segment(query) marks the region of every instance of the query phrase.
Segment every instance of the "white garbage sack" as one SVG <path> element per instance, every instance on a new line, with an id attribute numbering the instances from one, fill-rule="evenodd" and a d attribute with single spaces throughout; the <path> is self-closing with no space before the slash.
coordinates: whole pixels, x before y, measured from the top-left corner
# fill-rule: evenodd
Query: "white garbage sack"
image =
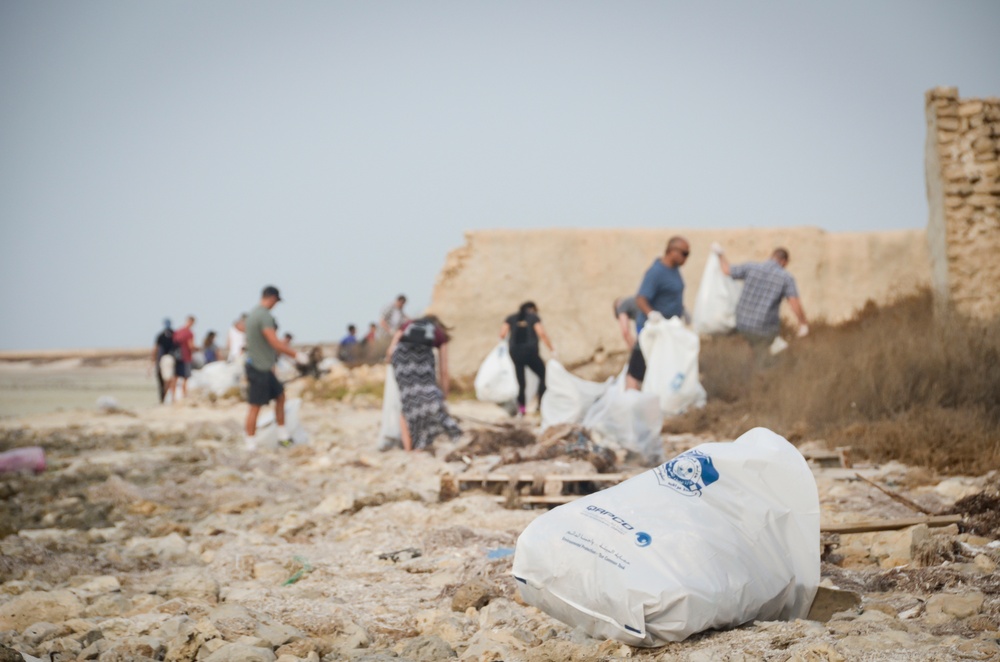
<path id="1" fill-rule="evenodd" d="M 659 406 L 659 399 L 656 394 L 625 389 L 625 371 L 624 369 L 605 392 L 587 411 L 582 422 L 583 426 L 598 433 L 601 438 L 611 440 L 624 449 L 639 456 L 646 467 L 663 462 L 664 452 L 661 431 L 663 423 L 663 415 Z"/>
<path id="2" fill-rule="evenodd" d="M 383 404 L 381 424 L 378 440 L 378 448 L 381 452 L 396 447 L 402 447 L 402 433 L 400 419 L 402 412 L 402 405 L 400 393 L 394 374 L 393 366 L 390 364 L 386 366 L 385 380 L 383 392 Z"/>
<path id="3" fill-rule="evenodd" d="M 487 356 L 481 364 L 474 381 L 474 386 L 477 400 L 487 402 L 502 404 L 516 399 L 518 388 L 514 364 L 510 357 L 508 346 L 505 341 L 501 341 Z"/>
<path id="4" fill-rule="evenodd" d="M 571 626 L 581 627 L 592 636 L 612 638 L 634 646 L 652 647 L 683 639 L 702 630 L 733 628 L 749 621 L 802 618 L 807 615 L 820 579 L 820 514 L 816 483 L 799 450 L 768 429 L 755 428 L 731 443 L 705 443 L 621 484 L 565 504 L 534 520 L 518 538 L 512 571 L 525 601 Z"/>
<path id="5" fill-rule="evenodd" d="M 718 255 L 713 252 L 708 257 L 696 297 L 692 318 L 692 327 L 697 334 L 725 334 L 734 330 L 736 322 L 736 306 L 743 286 L 742 282 L 734 280 L 723 272 Z"/>
<path id="6" fill-rule="evenodd" d="M 609 387 L 611 381 L 600 383 L 592 382 L 575 376 L 565 369 L 561 363 L 554 359 L 549 359 L 546 365 L 546 390 L 541 400 L 542 429 L 561 423 L 581 423 L 587 411 L 604 393 Z"/>
<path id="7" fill-rule="evenodd" d="M 244 372 L 244 366 L 241 362 L 228 363 L 221 360 L 204 365 L 202 368 L 193 370 L 189 382 L 190 388 L 207 391 L 218 396 L 224 395 L 232 389 L 239 388 L 241 378 Z"/>
<path id="8" fill-rule="evenodd" d="M 657 394 L 660 400 L 660 408 L 665 416 L 675 416 L 683 413 L 691 407 L 701 408 L 705 405 L 707 397 L 705 389 L 700 382 L 698 362 L 700 343 L 698 335 L 686 328 L 678 316 L 666 320 L 646 321 L 638 340 L 646 365 L 646 371 L 641 392 Z"/>
<path id="9" fill-rule="evenodd" d="M 299 411 L 303 400 L 297 398 L 286 400 L 284 408 L 285 428 L 288 433 L 293 444 L 303 444 L 309 441 L 308 434 L 301 424 Z M 256 448 L 278 448 L 278 427 L 273 409 L 261 414 L 258 419 L 255 437 Z"/>

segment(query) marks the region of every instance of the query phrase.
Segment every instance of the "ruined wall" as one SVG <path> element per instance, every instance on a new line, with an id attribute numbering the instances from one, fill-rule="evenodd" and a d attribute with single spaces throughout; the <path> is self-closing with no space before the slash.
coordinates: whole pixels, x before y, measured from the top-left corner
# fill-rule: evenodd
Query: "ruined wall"
<path id="1" fill-rule="evenodd" d="M 927 231 L 931 261 L 932 282 L 939 303 L 950 302 L 960 312 L 978 319 L 993 319 L 1000 316 L 1000 169 L 1000 98 L 959 99 L 956 87 L 940 87 L 926 92 L 927 133 L 925 163 L 929 212 Z"/>
<path id="2" fill-rule="evenodd" d="M 681 234 L 691 242 L 692 253 L 682 271 L 686 283 L 685 304 L 691 310 L 712 241 L 720 241 L 732 263 L 766 260 L 777 245 L 790 250 L 789 270 L 796 279 L 807 317 L 837 322 L 847 319 L 870 299 L 880 304 L 931 284 L 927 237 L 923 230 L 859 233 L 831 233 L 815 228 L 716 230 L 668 229 L 578 229 L 474 231 L 466 234 L 466 244 L 450 253 L 436 281 L 430 309 L 454 329 L 449 355 L 452 373 L 462 378 L 473 375 L 487 352 L 496 344 L 502 321 L 527 299 L 538 303 L 541 317 L 564 363 L 600 362 L 610 353 L 620 354 L 626 349 L 611 311 L 614 298 L 634 294 L 646 269 L 662 255 L 669 236 Z M 785 303 L 783 312 L 792 319 Z"/>

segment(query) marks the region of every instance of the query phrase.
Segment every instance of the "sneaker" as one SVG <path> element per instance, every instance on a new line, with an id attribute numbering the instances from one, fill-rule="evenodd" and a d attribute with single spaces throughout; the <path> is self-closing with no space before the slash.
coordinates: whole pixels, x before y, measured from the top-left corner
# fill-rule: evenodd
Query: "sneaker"
<path id="1" fill-rule="evenodd" d="M 525 406 L 521 405 L 518 406 L 518 411 L 517 416 L 518 418 L 522 418 L 525 416 L 526 410 Z"/>
<path id="2" fill-rule="evenodd" d="M 280 446 L 284 448 L 289 448 L 293 445 L 293 441 L 290 439 L 284 439 L 286 440 L 281 440 L 278 442 L 279 446 Z"/>
<path id="3" fill-rule="evenodd" d="M 257 442 L 255 436 L 244 436 L 244 442 L 246 450 L 251 451 L 255 451 L 257 448 Z"/>

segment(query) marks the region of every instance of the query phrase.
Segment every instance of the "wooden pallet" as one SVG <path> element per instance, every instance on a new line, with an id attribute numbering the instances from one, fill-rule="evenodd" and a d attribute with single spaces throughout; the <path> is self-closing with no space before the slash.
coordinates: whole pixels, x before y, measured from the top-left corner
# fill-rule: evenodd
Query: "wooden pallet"
<path id="1" fill-rule="evenodd" d="M 603 474 L 507 474 L 494 472 L 486 474 L 476 474 L 442 475 L 440 482 L 439 500 L 444 501 L 452 499 L 469 490 L 481 490 L 493 495 L 496 501 L 507 504 L 513 507 L 521 504 L 536 505 L 559 505 L 619 483 L 632 476 L 623 473 Z"/>
<path id="2" fill-rule="evenodd" d="M 838 447 L 833 450 L 811 450 L 803 451 L 802 454 L 808 462 L 814 463 L 822 467 L 832 467 L 853 468 L 853 462 L 851 456 L 851 447 Z"/>

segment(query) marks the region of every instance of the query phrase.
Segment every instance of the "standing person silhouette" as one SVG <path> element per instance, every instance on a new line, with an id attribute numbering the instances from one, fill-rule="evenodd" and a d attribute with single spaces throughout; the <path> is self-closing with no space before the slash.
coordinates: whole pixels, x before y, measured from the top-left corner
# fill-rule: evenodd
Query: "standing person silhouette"
<path id="1" fill-rule="evenodd" d="M 543 342 L 554 357 L 556 353 L 538 314 L 538 308 L 534 302 L 528 301 L 521 304 L 517 313 L 508 316 L 501 327 L 500 334 L 501 339 L 509 337 L 509 352 L 515 368 L 518 385 L 517 405 L 519 416 L 524 416 L 526 409 L 526 385 L 525 368 L 531 369 L 539 378 L 538 398 L 540 400 L 545 391 L 545 366 L 539 354 L 539 341 Z"/>

